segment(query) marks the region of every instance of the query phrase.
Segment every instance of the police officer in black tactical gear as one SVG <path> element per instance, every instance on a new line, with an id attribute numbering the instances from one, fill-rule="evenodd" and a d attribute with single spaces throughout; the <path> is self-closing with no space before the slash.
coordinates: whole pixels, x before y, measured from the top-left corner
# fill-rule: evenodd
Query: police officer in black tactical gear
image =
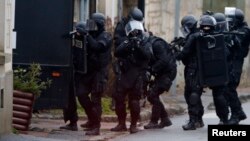
<path id="1" fill-rule="evenodd" d="M 193 53 L 196 53 L 192 55 L 194 56 L 198 56 L 197 58 L 198 60 L 196 65 L 199 67 L 194 71 L 199 71 L 197 72 L 202 75 L 200 75 L 196 75 L 197 81 L 198 81 L 196 86 L 201 89 L 204 87 L 206 87 L 205 82 L 209 82 L 208 80 L 204 80 L 204 83 L 202 78 L 206 78 L 203 75 L 207 75 L 206 74 L 206 72 L 212 71 L 210 70 L 204 70 L 203 71 L 205 65 L 213 65 L 211 64 L 201 64 L 203 60 L 200 59 L 204 59 L 199 56 L 200 55 L 198 54 L 202 52 L 198 52 L 200 48 L 203 48 L 201 43 L 208 43 L 206 46 L 208 47 L 207 52 L 213 51 L 217 50 L 209 50 L 215 47 L 223 51 L 222 55 L 226 56 L 225 52 L 226 48 L 223 46 L 216 47 L 221 44 L 216 44 L 217 39 L 213 36 L 216 23 L 215 19 L 211 16 L 205 15 L 201 17 L 200 22 L 200 29 L 201 31 L 191 35 L 187 41 L 182 51 L 177 57 L 177 59 L 182 59 Z M 212 91 L 215 106 L 216 108 L 216 113 L 219 118 L 223 123 L 227 123 L 228 119 L 228 112 L 227 102 L 224 96 L 225 90 L 226 79 L 224 81 L 224 79 L 219 81 L 222 82 L 215 85 L 207 83 L 209 88 L 211 88 L 213 92 Z M 196 129 L 195 124 L 198 120 L 198 112 L 199 110 L 193 112 L 194 116 L 190 116 L 191 120 L 188 124 L 183 126 L 184 131 L 185 130 L 192 130 Z M 200 102 L 200 96 L 195 93 L 192 93 L 190 97 L 190 104 L 192 105 L 198 102 Z M 226 57 L 223 59 L 225 60 L 220 62 L 224 63 L 225 66 L 226 62 Z M 223 74 L 227 74 L 226 70 L 224 73 L 218 73 Z M 212 72 L 216 73 L 218 72 L 214 71 Z M 209 59 L 214 59 L 212 58 L 206 58 Z M 217 63 L 215 62 L 209 62 L 212 63 Z M 206 67 L 205 67 L 206 69 L 210 69 Z M 222 57 L 216 56 L 220 58 Z M 221 42 L 224 43 L 224 41 Z M 203 72 L 206 71 L 205 73 Z M 194 72 L 189 72 L 192 73 Z"/>
<path id="2" fill-rule="evenodd" d="M 78 98 L 79 102 L 84 109 L 87 115 L 88 119 L 87 123 L 81 126 L 88 129 L 86 129 L 86 135 L 100 135 L 101 117 L 102 112 L 101 101 L 101 97 L 106 87 L 107 82 L 108 78 L 108 65 L 111 60 L 111 52 L 112 38 L 111 34 L 105 31 L 105 16 L 101 13 L 93 13 L 90 20 L 87 21 L 87 27 L 86 25 L 87 30 L 77 30 L 77 36 L 82 36 L 82 42 L 86 37 L 87 45 L 87 56 L 85 56 L 87 60 L 87 72 L 82 72 L 81 68 L 76 68 L 75 73 L 75 86 L 76 94 Z M 77 67 L 80 62 L 84 59 L 82 55 L 77 54 L 73 54 L 74 58 L 74 67 Z M 84 43 L 80 44 L 81 47 Z M 78 51 L 83 51 L 82 49 Z"/>
<path id="3" fill-rule="evenodd" d="M 153 36 L 149 37 L 149 42 L 152 44 L 153 56 L 151 60 L 149 65 L 150 67 L 150 74 L 154 75 L 154 80 L 150 82 L 149 90 L 147 96 L 148 101 L 152 104 L 152 111 L 151 118 L 150 122 L 146 125 L 143 127 L 146 129 L 152 129 L 163 128 L 167 126 L 171 126 L 172 124 L 171 120 L 169 118 L 168 112 L 166 111 L 164 106 L 160 99 L 160 95 L 165 92 L 169 90 L 172 84 L 172 81 L 175 79 L 177 71 L 177 67 L 175 57 L 172 52 L 169 45 L 166 41 L 159 37 Z M 161 123 L 158 123 L 159 119 L 161 119 Z"/>
<path id="4" fill-rule="evenodd" d="M 197 128 L 203 127 L 204 125 L 202 118 L 202 117 L 204 113 L 204 108 L 202 104 L 201 97 L 203 89 L 203 87 L 199 84 L 198 75 L 198 60 L 196 55 L 196 51 L 195 50 L 189 53 L 184 57 L 177 56 L 177 59 L 182 61 L 185 66 L 184 71 L 185 84 L 184 95 L 186 102 L 188 106 L 189 122 L 185 125 L 182 126 L 184 130 L 194 130 Z M 181 21 L 181 26 L 182 24 L 181 30 L 184 36 L 186 41 L 197 36 L 198 31 L 197 26 L 197 22 L 196 18 L 192 15 L 188 15 L 184 17 L 183 17 Z M 184 51 L 190 48 L 195 48 L 195 43 L 193 43 L 188 46 L 183 45 L 185 46 L 185 47 Z"/>
<path id="5" fill-rule="evenodd" d="M 228 124 L 233 125 L 237 125 L 242 120 L 246 119 L 247 117 L 242 108 L 241 103 L 238 97 L 237 88 L 240 82 L 243 64 L 244 64 L 244 59 L 248 54 L 249 50 L 250 38 L 250 29 L 247 24 L 244 20 L 244 14 L 242 10 L 234 8 L 225 9 L 225 14 L 229 22 L 230 31 L 234 31 L 242 33 L 243 34 L 237 34 L 232 36 L 233 45 L 229 48 L 230 52 L 231 53 L 229 58 L 230 68 L 230 79 L 227 89 L 228 87 L 227 96 L 228 100 L 231 111 L 231 116 L 229 121 Z M 229 11 L 232 10 L 234 11 Z"/>
<path id="6" fill-rule="evenodd" d="M 122 64 L 120 64 L 120 69 L 121 73 L 117 76 L 115 84 L 116 84 L 115 89 L 113 96 L 115 100 L 115 111 L 118 117 L 118 125 L 110 130 L 113 131 L 127 131 L 126 122 L 126 96 L 128 93 L 128 103 L 130 111 L 131 118 L 130 133 L 135 133 L 139 131 L 137 128 L 137 123 L 140 117 L 140 103 L 139 103 L 141 96 L 144 92 L 144 75 L 147 70 L 149 61 L 152 54 L 151 44 L 148 43 L 146 38 L 144 35 L 144 28 L 141 22 L 132 20 L 127 23 L 125 27 L 126 38 L 117 48 L 116 46 L 114 54 L 120 61 L 122 58 Z"/>
<path id="7" fill-rule="evenodd" d="M 206 64 L 203 65 L 209 65 L 214 68 L 215 67 L 219 65 L 221 68 L 220 72 L 213 69 L 209 70 L 208 71 L 204 73 L 210 72 L 211 74 L 215 73 L 219 74 L 223 74 L 217 77 L 214 77 L 214 81 L 210 81 L 210 84 L 207 84 L 208 86 L 212 91 L 214 103 L 216 109 L 216 113 L 220 120 L 222 124 L 228 124 L 228 117 L 229 111 L 226 98 L 225 96 L 227 84 L 228 82 L 228 69 L 227 58 L 229 54 L 229 52 L 226 46 L 225 47 L 225 38 L 223 34 L 220 34 L 216 35 L 216 27 L 217 23 L 214 17 L 210 16 L 205 16 L 201 18 L 200 28 L 203 32 L 203 36 L 207 34 L 208 35 L 206 39 L 215 39 L 217 35 L 217 37 L 219 37 L 216 41 L 216 43 L 213 43 L 213 41 L 209 41 L 207 42 L 211 44 L 207 44 L 208 50 L 212 50 L 213 52 L 213 53 L 209 55 L 216 55 L 216 53 L 220 54 L 212 58 L 217 58 L 209 62 L 214 64 L 216 65 Z M 217 48 L 217 50 L 213 50 L 213 48 Z M 224 39 L 224 40 L 220 40 L 220 39 Z"/>
<path id="8" fill-rule="evenodd" d="M 214 13 L 212 16 L 215 18 L 216 22 L 215 32 L 219 34 L 224 34 L 225 45 L 227 48 L 228 53 L 226 54 L 228 54 L 227 59 L 228 75 L 229 77 L 230 75 L 230 73 L 232 69 L 231 64 L 230 66 L 231 61 L 230 52 L 229 50 L 232 46 L 233 45 L 232 40 L 232 35 L 234 34 L 231 34 L 227 31 L 229 31 L 228 21 L 226 21 L 226 16 L 222 13 Z M 224 95 L 227 100 L 228 100 L 228 92 L 227 92 L 229 88 L 227 87 L 229 87 L 228 83 L 225 89 Z M 228 123 L 229 122 L 225 123 L 222 121 L 220 121 L 219 125 L 228 124 Z M 230 83 L 230 80 L 229 81 Z"/>
<path id="9" fill-rule="evenodd" d="M 117 48 L 123 41 L 127 39 L 126 33 L 125 30 L 125 26 L 129 21 L 134 20 L 138 21 L 143 22 L 143 14 L 141 10 L 136 7 L 133 7 L 130 11 L 127 17 L 123 17 L 117 24 L 115 28 L 114 35 L 114 47 Z M 125 61 L 121 58 L 116 58 L 118 59 L 114 59 L 113 66 L 113 70 L 115 74 L 115 75 L 119 75 L 121 73 L 120 70 L 121 65 L 123 65 L 123 61 Z M 112 101 L 113 107 L 114 105 L 114 98 Z M 116 86 L 115 82 L 113 87 L 115 88 Z M 115 93 L 115 89 L 114 92 L 112 93 Z M 117 76 L 116 78 L 118 78 Z"/>
<path id="10" fill-rule="evenodd" d="M 85 65 L 84 54 L 83 35 L 79 34 L 86 31 L 86 22 L 81 22 L 83 21 L 79 22 L 75 25 L 75 30 L 77 31 L 74 31 L 68 35 L 69 37 L 73 39 L 72 58 L 73 69 L 72 74 L 73 77 L 72 77 L 70 85 L 70 92 L 71 92 L 68 98 L 68 103 L 67 107 L 63 109 L 63 113 L 65 124 L 68 120 L 70 123 L 64 126 L 61 126 L 60 129 L 64 129 L 68 130 L 77 131 L 78 129 L 77 123 L 78 119 L 77 109 L 74 86 L 75 82 L 74 81 L 74 75 L 76 72 L 83 73 L 86 71 Z"/>
<path id="11" fill-rule="evenodd" d="M 213 48 L 214 48 L 218 48 L 210 55 L 215 55 L 217 59 L 214 59 L 212 63 L 216 65 L 214 65 L 208 64 L 212 67 L 220 66 L 222 70 L 218 71 L 213 71 L 214 69 L 208 70 L 212 73 L 216 73 L 225 74 L 220 76 L 221 78 L 218 77 L 212 81 L 210 82 L 215 85 L 209 86 L 208 86 L 212 91 L 215 106 L 216 110 L 216 113 L 220 120 L 220 124 L 224 124 L 224 125 L 228 124 L 228 116 L 229 112 L 228 105 L 226 97 L 226 93 L 228 80 L 228 60 L 229 51 L 227 47 L 227 43 L 225 42 L 227 37 L 223 34 L 226 30 L 227 29 L 227 25 L 224 21 L 224 19 L 218 18 L 218 17 L 222 16 L 218 13 L 216 13 L 212 16 L 206 16 L 205 19 L 211 22 L 204 22 L 208 24 L 206 25 L 201 23 L 201 28 L 203 28 L 203 32 L 204 34 L 208 34 L 208 36 L 213 37 L 210 39 L 216 38 L 216 36 L 219 37 L 214 44 L 215 47 L 213 47 L 212 43 L 212 41 L 208 41 L 212 44 L 208 45 L 208 50 L 213 50 Z M 217 82 L 221 82 L 217 84 L 214 84 Z M 213 18 L 216 17 L 217 19 Z M 218 53 L 218 55 L 215 54 Z M 212 23 L 214 22 L 215 24 Z"/>
<path id="12" fill-rule="evenodd" d="M 143 22 L 144 19 L 142 11 L 136 7 L 133 7 L 129 12 L 127 16 L 128 17 L 123 17 L 117 24 L 115 28 L 114 35 L 114 47 L 116 48 L 126 39 L 125 26 L 129 21 L 133 20 Z M 113 70 L 116 75 L 118 75 L 120 72 L 120 68 L 123 63 L 124 60 L 121 58 L 114 59 L 113 64 Z M 115 102 L 112 98 L 112 105 L 113 107 Z M 114 87 L 116 87 L 116 84 L 114 84 Z M 115 89 L 114 92 L 112 93 L 115 93 Z M 146 101 L 145 99 L 144 101 Z"/>

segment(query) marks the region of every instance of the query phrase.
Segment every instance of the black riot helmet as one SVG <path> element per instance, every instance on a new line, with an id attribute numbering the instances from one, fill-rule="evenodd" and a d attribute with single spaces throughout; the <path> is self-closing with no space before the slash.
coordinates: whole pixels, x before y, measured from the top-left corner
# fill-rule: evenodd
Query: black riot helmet
<path id="1" fill-rule="evenodd" d="M 203 15 L 200 20 L 200 24 L 199 22 L 200 29 L 204 31 L 205 32 L 210 32 L 214 30 L 216 25 L 216 21 L 214 17 L 207 15 Z"/>
<path id="2" fill-rule="evenodd" d="M 197 22 L 196 18 L 192 15 L 186 15 L 188 16 L 184 16 L 181 21 L 181 30 L 184 36 L 185 36 L 192 32 L 196 30 L 197 26 Z"/>
<path id="3" fill-rule="evenodd" d="M 105 14 L 99 13 L 94 13 L 91 15 L 91 19 L 89 20 L 87 20 L 87 27 L 89 31 L 95 31 L 95 30 L 97 26 L 97 30 L 100 31 L 104 31 L 105 27 L 105 23 L 106 19 L 104 15 Z"/>
<path id="4" fill-rule="evenodd" d="M 132 8 L 134 9 L 131 9 L 128 16 L 129 20 L 143 21 L 143 14 L 141 10 L 136 7 Z"/>
<path id="5" fill-rule="evenodd" d="M 216 24 L 215 31 L 218 32 L 228 31 L 228 22 L 226 20 L 226 16 L 222 13 L 216 13 L 212 16 L 215 18 L 216 22 Z"/>
<path id="6" fill-rule="evenodd" d="M 238 25 L 242 24 L 244 21 L 244 14 L 242 10 L 240 9 L 236 9 L 235 12 L 235 24 Z"/>
<path id="7" fill-rule="evenodd" d="M 85 31 L 86 33 L 86 22 L 81 21 L 77 23 L 76 24 L 75 28 L 78 33 L 83 34 Z"/>

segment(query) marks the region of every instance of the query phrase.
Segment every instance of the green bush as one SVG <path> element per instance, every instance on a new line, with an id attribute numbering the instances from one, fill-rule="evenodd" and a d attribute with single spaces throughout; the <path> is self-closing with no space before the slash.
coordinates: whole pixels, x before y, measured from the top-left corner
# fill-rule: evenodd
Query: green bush
<path id="1" fill-rule="evenodd" d="M 33 63 L 26 69 L 25 69 L 18 67 L 18 68 L 14 70 L 14 78 L 13 80 L 14 90 L 19 90 L 24 92 L 28 92 L 34 94 L 36 98 L 40 96 L 41 92 L 49 87 L 51 83 L 51 80 L 47 79 L 46 81 L 42 81 L 40 77 L 41 75 L 41 68 L 40 64 L 37 64 Z"/>
<path id="2" fill-rule="evenodd" d="M 112 110 L 111 110 L 110 106 L 111 108 L 112 98 L 108 97 L 103 97 L 102 100 L 102 106 L 103 114 L 106 115 L 112 115 L 116 113 Z"/>

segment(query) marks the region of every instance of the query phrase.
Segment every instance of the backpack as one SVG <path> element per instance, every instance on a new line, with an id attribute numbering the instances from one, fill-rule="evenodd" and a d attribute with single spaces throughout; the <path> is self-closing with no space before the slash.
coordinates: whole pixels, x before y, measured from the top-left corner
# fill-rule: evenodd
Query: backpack
<path id="1" fill-rule="evenodd" d="M 173 57 L 170 58 L 173 58 L 175 61 L 175 56 L 174 52 L 171 48 L 171 46 L 168 42 L 163 39 L 159 37 L 153 36 L 151 36 L 150 39 L 150 43 L 153 45 L 155 42 L 160 40 L 160 41 L 164 42 L 164 46 L 168 55 Z"/>

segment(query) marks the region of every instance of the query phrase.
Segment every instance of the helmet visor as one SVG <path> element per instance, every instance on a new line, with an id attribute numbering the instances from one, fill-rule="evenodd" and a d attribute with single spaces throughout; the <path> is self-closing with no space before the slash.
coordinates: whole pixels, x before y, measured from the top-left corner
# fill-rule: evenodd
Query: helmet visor
<path id="1" fill-rule="evenodd" d="M 222 32 L 230 30 L 229 29 L 228 22 L 227 21 L 223 21 L 221 22 L 217 22 L 215 29 L 217 32 Z"/>
<path id="2" fill-rule="evenodd" d="M 190 32 L 191 32 L 189 28 L 186 26 L 182 26 L 180 29 L 180 30 L 182 33 L 185 38 Z"/>
<path id="3" fill-rule="evenodd" d="M 97 31 L 98 29 L 97 25 L 95 21 L 91 19 L 88 19 L 86 23 L 86 30 L 89 31 Z"/>
<path id="4" fill-rule="evenodd" d="M 142 22 L 137 21 L 133 20 L 131 21 L 130 21 L 126 24 L 125 29 L 126 35 L 128 36 L 132 33 L 134 33 L 138 31 L 143 32 L 144 32 L 144 28 Z"/>

